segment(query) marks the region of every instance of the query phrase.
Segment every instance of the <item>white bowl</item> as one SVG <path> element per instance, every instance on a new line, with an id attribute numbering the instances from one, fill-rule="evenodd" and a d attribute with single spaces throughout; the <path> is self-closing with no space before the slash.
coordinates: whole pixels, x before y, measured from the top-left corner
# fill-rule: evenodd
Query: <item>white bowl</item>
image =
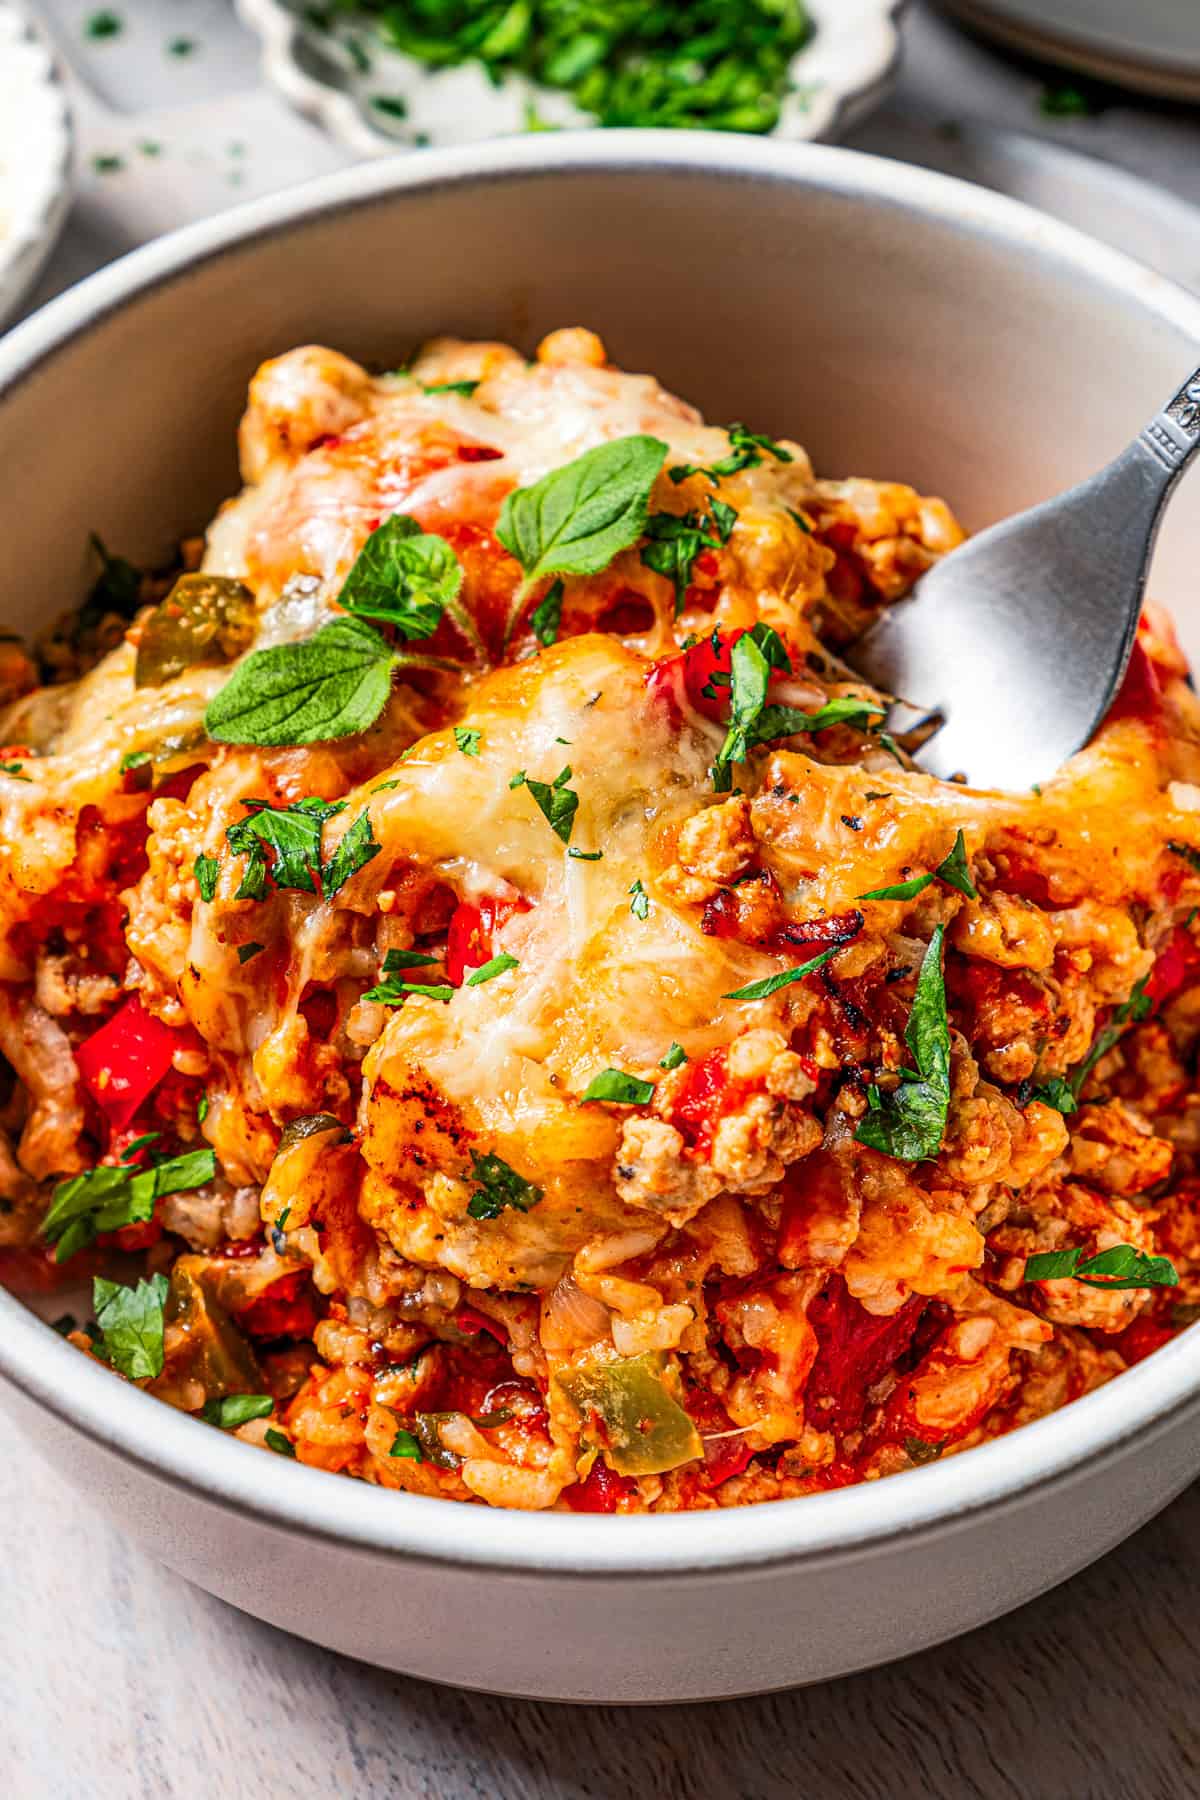
<path id="1" fill-rule="evenodd" d="M 7 0 L 0 0 L 0 325 L 11 314 L 40 271 L 64 221 L 70 198 L 71 127 L 66 99 L 48 45 L 23 8 Z"/>
<path id="2" fill-rule="evenodd" d="M 511 74 L 497 87 L 477 64 L 433 72 L 412 58 L 388 49 L 356 20 L 343 20 L 331 33 L 306 21 L 303 0 L 235 0 L 240 18 L 261 37 L 263 73 L 293 105 L 361 155 L 379 155 L 425 137 L 442 146 L 524 131 L 527 107 L 554 128 L 586 126 L 589 122 L 566 97 Z M 899 46 L 895 20 L 907 0 L 806 0 L 816 31 L 791 62 L 792 88 L 773 136 L 796 140 L 827 141 L 855 123 L 881 94 L 896 64 Z M 377 94 L 404 100 L 408 112 L 403 122 L 392 122 L 371 105 Z M 348 39 L 370 45 L 370 70 L 365 72 L 348 47 Z"/>
<path id="3" fill-rule="evenodd" d="M 234 426 L 256 362 L 297 342 L 321 340 L 388 366 L 437 329 L 533 342 L 550 326 L 580 321 L 600 330 L 617 360 L 653 371 L 719 418 L 798 436 L 825 471 L 893 475 L 949 497 L 975 525 L 1079 478 L 1117 450 L 1196 362 L 1200 302 L 1110 250 L 1008 200 L 924 171 L 847 152 L 726 137 L 616 132 L 540 137 L 366 165 L 193 226 L 137 252 L 59 299 L 0 343 L 0 515 L 16 625 L 38 622 L 81 591 L 88 528 L 132 557 L 162 556 L 235 485 Z M 192 1580 L 262 1618 L 352 1655 L 430 1678 L 545 1698 L 642 1702 L 734 1694 L 823 1678 L 915 1650 L 989 1619 L 1071 1574 L 1143 1523 L 1200 1471 L 1200 1331 L 1194 1328 L 1107 1387 L 1020 1432 L 940 1464 L 853 1489 L 744 1510 L 627 1518 L 505 1513 L 377 1490 L 247 1448 L 128 1387 L 66 1345 L 14 1299 L 0 1295 L 0 1398 L 54 1465 L 145 1547 Z M 1176 610 L 1193 654 L 1200 650 L 1200 515 L 1194 485 L 1177 498 L 1160 541 L 1152 590 Z M 62 420 L 103 422 L 104 455 L 92 430 L 61 430 Z"/>

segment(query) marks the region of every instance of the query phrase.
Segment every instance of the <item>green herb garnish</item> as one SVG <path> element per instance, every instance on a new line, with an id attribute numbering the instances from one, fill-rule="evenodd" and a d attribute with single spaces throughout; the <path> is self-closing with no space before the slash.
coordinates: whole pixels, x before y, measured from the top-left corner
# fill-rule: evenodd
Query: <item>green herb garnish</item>
<path id="1" fill-rule="evenodd" d="M 594 1076 L 581 1098 L 582 1103 L 605 1102 L 627 1105 L 644 1105 L 652 1099 L 655 1091 L 654 1083 L 630 1075 L 614 1068 L 609 1068 Z"/>
<path id="2" fill-rule="evenodd" d="M 819 955 L 799 966 L 767 977 L 727 994 L 723 998 L 746 1000 L 757 1000 L 769 997 L 783 988 L 807 977 L 830 961 L 844 945 L 838 945 L 824 951 Z"/>
<path id="3" fill-rule="evenodd" d="M 687 1054 L 678 1042 L 673 1042 L 664 1056 L 660 1061 L 659 1067 L 668 1071 L 674 1070 L 682 1066 L 689 1060 Z"/>
<path id="4" fill-rule="evenodd" d="M 1030 1098 L 1055 1109 L 1066 1116 L 1078 1110 L 1078 1102 L 1069 1082 L 1060 1076 L 1054 1076 L 1045 1083 L 1034 1088 Z"/>
<path id="5" fill-rule="evenodd" d="M 630 911 L 634 917 L 641 921 L 645 921 L 648 917 L 649 907 L 649 896 L 640 879 L 636 879 L 628 890 L 630 898 Z"/>
<path id="6" fill-rule="evenodd" d="M 646 526 L 646 541 L 641 551 L 642 563 L 671 582 L 674 590 L 676 618 L 682 611 L 696 558 L 706 549 L 720 547 L 727 541 L 737 517 L 735 509 L 713 498 L 709 517 L 693 510 L 681 515 L 664 512 L 649 516 Z"/>
<path id="7" fill-rule="evenodd" d="M 554 574 L 586 575 L 602 572 L 619 552 L 632 546 L 645 531 L 650 492 L 666 455 L 667 445 L 651 436 L 633 435 L 602 444 L 549 473 L 533 485 L 514 490 L 504 499 L 495 536 L 520 564 L 526 576 L 518 595 L 519 605 L 533 583 Z"/>
<path id="8" fill-rule="evenodd" d="M 692 476 L 704 476 L 715 486 L 721 478 L 761 464 L 766 453 L 781 463 L 794 462 L 793 454 L 765 435 L 750 432 L 739 422 L 728 427 L 730 450 L 726 456 L 708 466 L 685 464 L 672 466 L 668 472 L 671 480 L 675 485 Z"/>
<path id="9" fill-rule="evenodd" d="M 554 832 L 565 844 L 569 843 L 579 802 L 579 796 L 565 784 L 571 779 L 572 771 L 568 764 L 550 784 L 521 775 L 520 781 L 515 776 L 509 783 L 510 789 L 524 784 Z"/>
<path id="10" fill-rule="evenodd" d="M 545 649 L 556 643 L 561 624 L 564 590 L 564 584 L 560 578 L 555 580 L 531 615 L 530 624 L 536 638 Z"/>
<path id="11" fill-rule="evenodd" d="M 500 975 L 519 966 L 519 960 L 506 952 L 500 952 L 475 970 L 465 981 L 466 987 L 474 987 L 485 984 Z"/>
<path id="12" fill-rule="evenodd" d="M 97 1350 L 115 1371 L 132 1381 L 153 1380 L 161 1374 L 164 1362 L 164 1309 L 169 1290 L 167 1278 L 160 1273 L 129 1287 L 97 1276 L 93 1282 L 93 1307 L 100 1333 Z"/>
<path id="13" fill-rule="evenodd" d="M 543 1190 L 525 1179 L 499 1156 L 491 1152 L 480 1155 L 472 1150 L 471 1157 L 473 1178 L 479 1185 L 468 1201 L 467 1212 L 472 1218 L 482 1221 L 496 1219 L 507 1207 L 526 1213 L 543 1198 Z"/>
<path id="14" fill-rule="evenodd" d="M 440 536 L 424 533 L 416 520 L 406 514 L 394 514 L 385 519 L 368 537 L 349 572 L 338 597 L 340 605 L 355 616 L 391 623 L 404 639 L 424 639 L 432 635 L 447 610 L 462 628 L 463 616 L 455 603 L 463 582 L 463 569 L 449 544 Z M 473 626 L 468 627 L 473 644 L 479 642 Z"/>
<path id="15" fill-rule="evenodd" d="M 421 1446 L 417 1438 L 408 1429 L 398 1428 L 389 1451 L 389 1457 L 408 1459 L 418 1462 L 424 1460 Z"/>
<path id="16" fill-rule="evenodd" d="M 946 1125 L 950 1095 L 950 1037 L 942 962 L 944 926 L 936 926 L 924 957 L 904 1038 L 916 1065 L 916 1072 L 902 1071 L 899 1087 L 887 1094 L 874 1085 L 868 1091 L 868 1109 L 855 1134 L 857 1141 L 898 1160 L 913 1162 L 934 1157 L 939 1150 Z"/>
<path id="17" fill-rule="evenodd" d="M 215 1152 L 206 1146 L 140 1168 L 127 1161 L 118 1165 L 104 1165 L 75 1174 L 57 1185 L 40 1230 L 47 1241 L 57 1245 L 56 1262 L 62 1263 L 94 1241 L 98 1234 L 116 1231 L 126 1225 L 150 1220 L 157 1200 L 166 1195 L 200 1187 L 216 1178 Z M 156 1134 L 148 1134 L 129 1150 L 143 1148 Z"/>
<path id="18" fill-rule="evenodd" d="M 232 1431 L 250 1421 L 268 1416 L 274 1411 L 274 1401 L 271 1395 L 231 1394 L 207 1401 L 197 1414 L 203 1421 L 227 1431 Z"/>
<path id="19" fill-rule="evenodd" d="M 903 883 L 869 891 L 856 897 L 861 900 L 907 900 L 917 896 L 938 879 L 973 899 L 979 897 L 970 877 L 963 832 L 959 828 L 952 849 L 935 871 L 915 877 Z"/>
<path id="20" fill-rule="evenodd" d="M 209 702 L 205 717 L 205 731 L 214 741 L 258 745 L 290 745 L 332 740 L 365 731 L 376 721 L 389 696 L 393 669 L 402 662 L 420 665 L 421 659 L 395 652 L 375 629 L 360 620 L 349 618 L 332 621 L 307 640 L 250 652 Z"/>
<path id="21" fill-rule="evenodd" d="M 1179 1277 L 1171 1261 L 1166 1257 L 1149 1255 L 1124 1242 L 1088 1257 L 1079 1245 L 1067 1250 L 1042 1253 L 1027 1258 L 1023 1277 L 1027 1281 L 1073 1278 L 1093 1287 L 1118 1289 L 1178 1285 Z"/>

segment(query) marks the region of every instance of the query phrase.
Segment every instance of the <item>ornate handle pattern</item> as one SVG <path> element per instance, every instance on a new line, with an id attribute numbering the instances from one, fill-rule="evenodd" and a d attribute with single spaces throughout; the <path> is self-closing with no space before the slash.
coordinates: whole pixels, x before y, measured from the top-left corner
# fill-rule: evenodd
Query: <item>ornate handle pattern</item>
<path id="1" fill-rule="evenodd" d="M 1200 369 L 1196 369 L 1174 397 L 1139 435 L 1141 444 L 1148 449 L 1165 473 L 1173 479 L 1180 473 L 1200 445 Z"/>

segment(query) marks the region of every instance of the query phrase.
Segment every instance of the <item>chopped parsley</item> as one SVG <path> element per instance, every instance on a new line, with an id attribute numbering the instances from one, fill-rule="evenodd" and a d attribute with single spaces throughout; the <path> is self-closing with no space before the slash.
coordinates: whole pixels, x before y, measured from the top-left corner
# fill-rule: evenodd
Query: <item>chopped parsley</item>
<path id="1" fill-rule="evenodd" d="M 923 874 L 903 883 L 866 892 L 856 897 L 861 900 L 906 900 L 916 897 L 937 879 L 961 892 L 969 898 L 977 899 L 978 895 L 970 876 L 963 831 L 959 828 L 951 850 L 935 871 Z"/>
<path id="2" fill-rule="evenodd" d="M 392 974 L 406 968 L 433 965 L 440 960 L 436 955 L 411 949 L 389 949 L 385 954 L 383 969 L 384 974 Z"/>
<path id="3" fill-rule="evenodd" d="M 510 780 L 510 789 L 524 785 L 543 814 L 551 828 L 564 844 L 569 843 L 579 802 L 579 796 L 567 786 L 572 776 L 571 767 L 567 764 L 549 784 L 528 777 L 522 772 Z"/>
<path id="4" fill-rule="evenodd" d="M 115 38 L 123 32 L 124 24 L 119 14 L 109 9 L 101 9 L 89 15 L 84 24 L 84 34 L 89 40 L 98 41 Z"/>
<path id="5" fill-rule="evenodd" d="M 370 988 L 362 996 L 365 1000 L 397 1006 L 403 1005 L 407 998 L 414 995 L 445 1003 L 451 1000 L 455 991 L 449 984 L 426 984 L 398 981 L 388 979 Z"/>
<path id="6" fill-rule="evenodd" d="M 164 1311 L 169 1289 L 167 1278 L 160 1273 L 129 1287 L 97 1276 L 93 1282 L 93 1306 L 100 1335 L 96 1343 L 97 1353 L 117 1372 L 132 1381 L 154 1380 L 162 1373 L 164 1361 Z"/>
<path id="7" fill-rule="evenodd" d="M 496 84 L 510 71 L 545 88 L 564 93 L 591 122 L 604 126 L 701 127 L 741 132 L 768 132 L 777 125 L 792 82 L 792 61 L 812 33 L 812 20 L 804 0 L 674 0 L 671 5 L 648 6 L 600 0 L 428 0 L 408 7 L 374 0 L 385 43 L 435 70 L 475 61 Z M 325 0 L 304 9 L 307 18 L 327 24 L 349 8 L 347 0 Z M 556 130 L 536 104 L 526 104 L 525 131 Z"/>
<path id="8" fill-rule="evenodd" d="M 571 846 L 567 853 L 569 858 L 576 860 L 591 862 L 603 860 L 603 851 L 586 851 Z"/>
<path id="9" fill-rule="evenodd" d="M 56 1186 L 40 1231 L 49 1243 L 57 1244 L 56 1261 L 61 1264 L 94 1241 L 98 1234 L 113 1232 L 128 1224 L 148 1221 L 153 1216 L 156 1200 L 167 1195 L 203 1186 L 216 1177 L 215 1151 L 207 1147 L 139 1166 L 128 1160 L 118 1165 L 102 1165 L 67 1178 Z M 147 1134 L 125 1153 L 137 1155 L 157 1134 Z"/>
<path id="10" fill-rule="evenodd" d="M 710 512 L 707 517 L 697 511 L 689 511 L 681 515 L 666 512 L 656 513 L 648 518 L 645 533 L 647 540 L 640 553 L 642 563 L 671 582 L 674 590 L 676 618 L 682 612 L 695 561 L 704 550 L 719 548 L 727 542 L 737 518 L 736 510 L 713 497 L 709 502 Z"/>
<path id="11" fill-rule="evenodd" d="M 1188 845 L 1171 839 L 1167 845 L 1168 850 L 1185 861 L 1194 873 L 1200 874 L 1200 851 Z"/>
<path id="12" fill-rule="evenodd" d="M 885 706 L 853 696 L 834 697 L 813 713 L 782 705 L 766 705 L 771 668 L 790 672 L 791 664 L 781 639 L 771 627 L 760 624 L 738 638 L 731 649 L 729 682 L 731 706 L 727 735 L 714 763 L 713 778 L 716 791 L 728 791 L 732 783 L 732 764 L 745 759 L 751 747 L 800 732 L 813 734 L 835 725 L 851 725 L 863 730 L 874 729 L 869 721 L 885 716 Z M 715 686 L 711 694 L 704 690 L 709 698 L 717 698 Z M 720 680 L 720 671 L 711 678 L 714 684 Z"/>
<path id="13" fill-rule="evenodd" d="M 480 757 L 481 731 L 477 728 L 457 726 L 452 730 L 457 748 L 464 755 L 475 758 Z"/>
<path id="14" fill-rule="evenodd" d="M 409 1459 L 419 1462 L 424 1460 L 420 1443 L 413 1433 L 406 1429 L 398 1428 L 389 1451 L 389 1457 Z"/>
<path id="15" fill-rule="evenodd" d="M 678 1042 L 673 1042 L 664 1056 L 660 1061 L 659 1067 L 668 1071 L 674 1070 L 684 1065 L 689 1060 L 687 1054 Z"/>
<path id="16" fill-rule="evenodd" d="M 140 604 L 142 576 L 137 567 L 124 558 L 110 553 L 98 535 L 94 532 L 90 534 L 89 542 L 101 565 L 101 571 L 89 595 L 89 612 L 94 611 L 97 617 L 105 611 L 113 611 L 123 617 L 131 617 Z M 115 162 L 121 166 L 119 157 Z"/>
<path id="17" fill-rule="evenodd" d="M 500 975 L 519 966 L 519 960 L 506 952 L 500 952 L 474 971 L 466 980 L 465 986 L 474 987 L 485 984 Z"/>
<path id="18" fill-rule="evenodd" d="M 480 380 L 460 380 L 429 384 L 421 383 L 424 393 L 428 395 L 453 394 L 468 398 L 472 397 L 480 384 Z"/>
<path id="19" fill-rule="evenodd" d="M 709 466 L 687 464 L 673 465 L 668 472 L 671 480 L 675 485 L 692 476 L 704 476 L 715 486 L 721 478 L 761 464 L 766 453 L 782 464 L 794 462 L 793 455 L 769 437 L 751 432 L 741 423 L 733 423 L 728 429 L 730 452 L 725 456 Z"/>
<path id="20" fill-rule="evenodd" d="M 1044 87 L 1039 98 L 1038 109 L 1044 116 L 1054 118 L 1079 118 L 1090 117 L 1099 109 L 1089 94 L 1081 87 L 1071 84 L 1052 84 Z"/>
<path id="21" fill-rule="evenodd" d="M 798 967 L 769 976 L 723 996 L 730 999 L 753 1000 L 768 998 L 785 987 L 803 979 L 825 965 L 845 945 L 835 945 Z"/>
<path id="22" fill-rule="evenodd" d="M 397 1006 L 403 1005 L 411 993 L 448 1003 L 455 990 L 447 983 L 426 984 L 395 979 L 406 969 L 434 964 L 440 959 L 426 953 L 413 950 L 392 949 L 386 952 L 383 965 L 384 980 L 364 993 L 365 1000 Z"/>
<path id="23" fill-rule="evenodd" d="M 1126 1242 L 1088 1256 L 1080 1245 L 1067 1250 L 1042 1253 L 1027 1258 L 1023 1277 L 1027 1281 L 1073 1278 L 1093 1287 L 1118 1289 L 1178 1285 L 1179 1277 L 1171 1261 L 1163 1256 L 1151 1256 Z"/>
<path id="24" fill-rule="evenodd" d="M 655 1091 L 654 1083 L 630 1075 L 614 1068 L 608 1068 L 595 1076 L 582 1096 L 582 1103 L 605 1102 L 627 1105 L 644 1105 L 652 1099 Z"/>
<path id="25" fill-rule="evenodd" d="M 232 1394 L 208 1400 L 199 1411 L 199 1417 L 205 1422 L 227 1431 L 235 1430 L 250 1421 L 270 1416 L 274 1409 L 274 1401 L 271 1395 L 241 1394 Z"/>
<path id="26" fill-rule="evenodd" d="M 296 1452 L 291 1439 L 282 1432 L 274 1428 L 267 1428 L 264 1440 L 268 1448 L 276 1453 L 295 1460 Z"/>
<path id="27" fill-rule="evenodd" d="M 467 1211 L 471 1218 L 481 1221 L 494 1220 L 508 1207 L 525 1213 L 543 1199 L 543 1190 L 527 1180 L 494 1152 L 482 1154 L 472 1151 L 471 1156 L 473 1178 L 478 1185 L 468 1202 Z"/>
<path id="28" fill-rule="evenodd" d="M 148 764 L 152 762 L 152 754 L 147 748 L 125 752 L 120 759 L 118 766 L 118 773 L 126 773 Z M 14 772 L 20 765 L 0 765 L 7 772 Z"/>
<path id="29" fill-rule="evenodd" d="M 649 909 L 649 896 L 640 879 L 636 879 L 628 890 L 630 898 L 630 911 L 634 917 L 641 921 L 645 921 L 648 917 Z"/>
<path id="30" fill-rule="evenodd" d="M 1107 1026 L 1099 1032 L 1087 1055 L 1069 1077 L 1069 1085 L 1073 1094 L 1078 1097 L 1094 1067 L 1118 1042 L 1127 1023 L 1143 1021 L 1153 1009 L 1153 999 L 1146 991 L 1150 976 L 1148 972 L 1134 987 L 1127 1001 L 1115 1009 Z"/>
<path id="31" fill-rule="evenodd" d="M 339 891 L 349 877 L 371 860 L 382 849 L 374 837 L 369 813 L 365 809 L 350 825 L 327 861 L 322 859 L 322 835 L 325 822 L 345 810 L 346 801 L 330 802 L 310 797 L 278 809 L 260 800 L 242 800 L 250 815 L 227 829 L 225 836 L 232 851 L 247 858 L 245 870 L 234 898 L 260 900 L 266 897 L 268 878 L 277 890 L 290 889 L 316 894 L 315 874 L 320 877 L 321 892 L 327 897 Z M 207 897 L 198 859 L 195 869 L 203 898 Z M 216 876 L 206 869 L 205 877 L 215 892 Z"/>
<path id="32" fill-rule="evenodd" d="M 1078 1109 L 1078 1102 L 1069 1082 L 1060 1076 L 1054 1076 L 1045 1083 L 1033 1089 L 1030 1098 L 1054 1109 L 1065 1115 L 1069 1115 Z"/>
<path id="33" fill-rule="evenodd" d="M 338 892 L 347 880 L 376 856 L 383 847 L 375 840 L 369 812 L 364 809 L 350 824 L 339 841 L 331 857 L 321 867 L 322 892 L 327 898 Z"/>
<path id="34" fill-rule="evenodd" d="M 889 1093 L 873 1085 L 868 1091 L 868 1109 L 855 1134 L 857 1141 L 897 1160 L 913 1162 L 935 1157 L 946 1127 L 950 1096 L 950 1036 L 942 961 L 944 926 L 936 926 L 924 957 L 904 1038 L 916 1065 L 916 1071 L 902 1070 L 899 1085 Z"/>
<path id="35" fill-rule="evenodd" d="M 238 962 L 243 965 L 262 952 L 264 946 L 261 942 L 251 941 L 238 947 L 237 952 Z"/>
<path id="36" fill-rule="evenodd" d="M 904 1448 L 911 1461 L 919 1466 L 938 1460 L 944 1451 L 947 1440 L 937 1441 L 930 1441 L 913 1436 L 906 1436 L 903 1441 Z"/>

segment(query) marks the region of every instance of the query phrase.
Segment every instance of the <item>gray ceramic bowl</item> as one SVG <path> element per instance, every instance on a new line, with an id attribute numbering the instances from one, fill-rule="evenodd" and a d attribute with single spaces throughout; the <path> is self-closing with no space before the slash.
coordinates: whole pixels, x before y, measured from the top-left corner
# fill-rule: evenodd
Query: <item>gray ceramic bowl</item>
<path id="1" fill-rule="evenodd" d="M 713 414 L 799 437 L 824 471 L 893 475 L 947 496 L 975 526 L 1079 478 L 1117 450 L 1197 359 L 1200 303 L 1093 242 L 1009 201 L 930 173 L 841 151 L 723 138 L 609 133 L 539 138 L 359 168 L 176 233 L 80 286 L 0 343 L 0 499 L 6 620 L 31 627 L 81 591 L 88 528 L 130 553 L 153 558 L 202 523 L 235 483 L 234 430 L 248 377 L 261 357 L 313 338 L 389 364 L 433 331 L 535 339 L 555 324 L 594 325 L 622 363 L 648 368 Z M 1194 1329 L 1129 1373 L 1057 1415 L 962 1457 L 861 1488 L 746 1510 L 637 1518 L 509 1514 L 379 1491 L 256 1452 L 157 1403 L 87 1362 L 11 1298 L 0 1296 L 0 1399 L 47 1458 L 140 1544 L 192 1580 L 262 1618 L 353 1655 L 435 1679 L 542 1697 L 643 1701 L 733 1694 L 815 1680 L 914 1650 L 985 1621 L 1068 1576 L 1142 1524 L 1200 1470 L 1200 1331 Z M 1175 608 L 1194 655 L 1200 647 L 1200 515 L 1194 486 L 1176 501 L 1159 548 L 1152 590 Z"/>

